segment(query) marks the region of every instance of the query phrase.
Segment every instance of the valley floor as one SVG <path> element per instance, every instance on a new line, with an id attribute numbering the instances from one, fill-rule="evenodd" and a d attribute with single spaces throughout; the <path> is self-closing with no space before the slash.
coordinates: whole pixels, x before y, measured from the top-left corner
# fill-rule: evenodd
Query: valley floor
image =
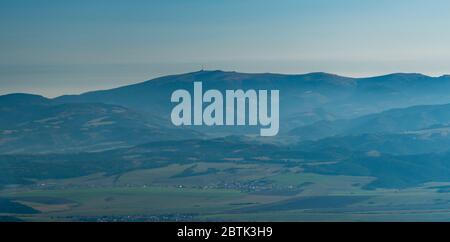
<path id="1" fill-rule="evenodd" d="M 32 185 L 24 185 L 6 188 L 0 191 L 1 200 L 0 217 L 6 220 L 18 219 L 26 221 L 450 221 L 450 183 L 427 183 L 417 187 L 401 189 L 383 189 L 367 190 L 362 187 L 375 179 L 370 177 L 326 175 L 307 173 L 297 168 L 290 168 L 272 164 L 260 165 L 229 163 L 199 163 L 189 164 L 174 164 L 158 168 L 138 170 L 116 175 L 95 174 L 78 178 L 55 180 L 41 180 Z"/>

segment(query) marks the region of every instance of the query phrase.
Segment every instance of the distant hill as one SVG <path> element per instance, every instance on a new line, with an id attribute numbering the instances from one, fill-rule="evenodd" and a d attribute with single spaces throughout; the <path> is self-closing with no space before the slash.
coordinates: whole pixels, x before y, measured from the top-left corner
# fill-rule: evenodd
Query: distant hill
<path id="1" fill-rule="evenodd" d="M 353 119 L 344 119 L 332 121 L 320 121 L 313 124 L 293 129 L 289 134 L 295 135 L 303 139 L 319 139 L 334 136 L 357 135 L 363 134 L 386 133 L 400 133 L 424 129 L 437 125 L 446 125 L 450 124 L 450 104 L 442 105 L 431 105 L 415 106 L 406 108 L 389 110 L 380 113 L 372 114 Z"/>
<path id="2" fill-rule="evenodd" d="M 323 174 L 336 175 L 367 176 L 376 177 L 377 179 L 364 187 L 367 189 L 386 188 L 394 188 L 398 189 L 417 186 L 429 182 L 450 182 L 450 164 L 448 161 L 450 157 L 450 153 L 436 154 L 428 154 L 401 156 L 394 156 L 386 154 L 373 155 L 372 153 L 356 153 L 339 162 L 331 164 L 327 164 L 319 166 L 309 166 L 304 171 Z"/>
<path id="3" fill-rule="evenodd" d="M 258 74 L 252 74 L 218 71 L 200 71 L 185 74 L 166 76 L 140 83 L 108 90 L 90 92 L 79 95 L 62 96 L 55 99 L 56 102 L 67 103 L 98 102 L 119 105 L 144 112 L 151 113 L 168 119 L 173 105 L 170 101 L 170 97 L 173 91 L 180 89 L 192 90 L 194 81 L 202 81 L 204 90 L 210 89 L 227 90 L 244 89 L 269 90 L 276 89 L 281 91 L 280 104 L 280 113 L 283 119 L 294 115 L 296 120 L 288 119 L 283 123 L 288 126 L 291 122 L 295 124 L 308 124 L 321 119 L 326 110 L 322 109 L 316 114 L 318 108 L 336 98 L 338 93 L 347 92 L 353 89 L 354 79 L 323 73 L 313 73 L 305 75 L 287 75 L 266 73 Z M 235 134 L 244 128 L 236 129 L 228 127 L 222 128 L 206 129 L 206 132 L 221 132 L 225 129 L 229 131 L 225 134 Z M 258 133 L 256 128 L 253 133 Z"/>
<path id="4" fill-rule="evenodd" d="M 0 122 L 0 153 L 38 153 L 61 152 L 95 151 L 129 146 L 157 140 L 185 139 L 199 136 L 199 134 L 191 131 L 183 130 L 175 130 L 165 126 L 160 118 L 142 114 L 120 106 L 96 103 L 77 103 L 59 104 L 55 101 L 34 95 L 18 94 L 0 96 L 0 111 L 2 115 Z"/>
<path id="5" fill-rule="evenodd" d="M 55 99 L 55 101 L 64 103 L 97 102 L 118 105 L 137 110 L 148 112 L 165 118 L 169 117 L 172 106 L 170 102 L 170 96 L 173 91 L 180 88 L 191 90 L 193 81 L 202 81 L 205 89 L 217 89 L 221 90 L 232 89 L 280 89 L 280 114 L 283 121 L 281 131 L 286 132 L 290 129 L 300 125 L 307 125 L 322 120 L 331 120 L 345 118 L 351 118 L 395 108 L 401 108 L 416 105 L 450 103 L 450 95 L 447 91 L 450 87 L 450 76 L 432 77 L 419 74 L 408 74 L 400 73 L 368 78 L 351 78 L 325 73 L 314 73 L 298 75 L 289 75 L 266 73 L 255 74 L 219 71 L 199 71 L 183 74 L 166 76 L 140 83 L 108 90 L 90 92 L 79 95 L 62 96 Z"/>
<path id="6" fill-rule="evenodd" d="M 304 141 L 294 145 L 294 149 L 298 151 L 318 152 L 328 149 L 342 149 L 354 152 L 364 152 L 383 153 L 395 155 L 411 155 L 429 153 L 441 153 L 450 151 L 450 138 L 447 133 L 450 132 L 450 127 L 438 129 L 427 129 L 409 133 L 395 134 L 366 134 L 330 137 L 314 141 Z"/>

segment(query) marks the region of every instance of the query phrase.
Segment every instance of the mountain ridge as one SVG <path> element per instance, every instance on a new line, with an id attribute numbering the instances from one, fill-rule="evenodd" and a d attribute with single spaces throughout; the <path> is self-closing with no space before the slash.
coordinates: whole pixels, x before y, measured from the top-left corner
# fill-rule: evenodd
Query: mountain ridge
<path id="1" fill-rule="evenodd" d="M 94 90 L 78 94 L 71 94 L 61 95 L 51 99 L 57 99 L 62 98 L 68 96 L 76 96 L 93 93 L 94 92 L 99 92 L 116 90 L 124 87 L 137 86 L 144 84 L 148 84 L 155 81 L 159 81 L 171 78 L 176 78 L 188 75 L 194 75 L 204 73 L 222 73 L 244 75 L 256 75 L 254 76 L 261 75 L 283 76 L 290 77 L 319 77 L 317 76 L 326 77 L 334 77 L 355 80 L 364 80 L 381 78 L 388 77 L 398 77 L 419 76 L 423 77 L 436 79 L 445 78 L 450 78 L 450 74 L 446 74 L 436 77 L 431 76 L 420 73 L 410 73 L 402 72 L 371 76 L 367 77 L 353 77 L 336 74 L 332 73 L 324 72 L 313 72 L 297 74 L 290 74 L 270 72 L 252 73 L 231 71 L 215 70 L 201 70 L 199 71 L 189 72 L 162 76 L 132 84 L 120 86 L 113 88 L 108 89 Z"/>
<path id="2" fill-rule="evenodd" d="M 291 74 L 272 72 L 254 72 L 256 73 L 248 72 L 225 71 L 221 70 L 201 70 L 197 71 L 175 74 L 161 76 L 150 79 L 143 81 L 126 85 L 118 86 L 113 88 L 93 90 L 76 94 L 64 94 L 51 98 L 45 96 L 40 94 L 16 92 L 0 95 L 0 98 L 3 97 L 15 95 L 22 95 L 39 96 L 49 100 L 57 100 L 61 98 L 68 97 L 77 96 L 99 92 L 111 91 L 122 88 L 126 87 L 139 86 L 143 84 L 148 84 L 152 82 L 158 81 L 162 81 L 166 79 L 181 77 L 188 75 L 193 75 L 201 73 L 219 73 L 234 74 L 250 76 L 267 75 L 277 76 L 294 77 L 334 77 L 355 80 L 361 81 L 365 80 L 369 80 L 384 78 L 388 77 L 390 78 L 407 77 L 411 77 L 411 76 L 428 78 L 433 79 L 450 79 L 450 74 L 444 74 L 440 76 L 432 76 L 420 73 L 415 73 L 401 72 L 370 76 L 366 77 L 354 77 L 348 76 L 325 72 L 311 72 L 307 73 Z"/>
<path id="3" fill-rule="evenodd" d="M 280 90 L 280 132 L 286 132 L 291 129 L 323 120 L 353 118 L 394 108 L 404 108 L 409 106 L 450 103 L 450 95 L 446 90 L 450 89 L 450 76 L 432 77 L 416 73 L 397 73 L 366 78 L 360 78 L 346 77 L 323 72 L 314 72 L 305 74 L 243 73 L 217 70 L 211 71 L 202 70 L 193 72 L 163 76 L 142 82 L 105 90 L 92 91 L 77 95 L 65 95 L 50 99 L 43 100 L 56 103 L 101 103 L 125 107 L 131 110 L 158 116 L 165 120 L 166 124 L 170 126 L 170 114 L 174 104 L 170 102 L 170 95 L 177 89 L 192 90 L 194 81 L 202 81 L 204 89 L 231 90 L 241 89 L 272 90 Z M 219 132 L 217 128 L 209 128 L 206 132 Z M 236 134 L 236 130 L 225 130 L 226 134 Z M 248 131 L 239 128 L 238 132 L 246 133 Z"/>

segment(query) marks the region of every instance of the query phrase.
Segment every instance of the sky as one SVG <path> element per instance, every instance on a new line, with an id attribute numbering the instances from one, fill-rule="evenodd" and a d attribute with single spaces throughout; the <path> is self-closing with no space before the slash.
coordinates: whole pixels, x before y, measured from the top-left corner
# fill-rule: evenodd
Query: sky
<path id="1" fill-rule="evenodd" d="M 319 71 L 354 77 L 379 75 L 398 72 L 411 72 L 437 76 L 450 73 L 450 1 L 443 0 L 248 0 L 59 0 L 0 0 L 0 94 L 23 92 L 39 94 L 49 97 L 115 87 L 143 81 L 163 75 L 196 71 L 201 69 L 249 72 L 304 73 Z"/>

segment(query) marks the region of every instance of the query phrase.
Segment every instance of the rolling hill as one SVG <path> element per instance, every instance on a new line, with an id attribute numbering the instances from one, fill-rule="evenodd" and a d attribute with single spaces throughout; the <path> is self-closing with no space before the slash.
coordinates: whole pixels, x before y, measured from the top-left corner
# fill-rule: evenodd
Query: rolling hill
<path id="1" fill-rule="evenodd" d="M 23 94 L 13 94 L 0 97 L 0 111 L 2 115 L 0 122 L 0 153 L 38 153 L 96 151 L 130 146 L 157 140 L 174 140 L 199 137 L 198 133 L 186 130 L 175 130 L 164 125 L 160 118 L 142 114 L 120 106 L 97 103 L 76 103 L 60 104 L 54 101 L 40 96 Z"/>
<path id="2" fill-rule="evenodd" d="M 290 75 L 267 73 L 254 74 L 222 71 L 200 71 L 182 74 L 166 76 L 136 84 L 107 90 L 89 92 L 79 95 L 67 95 L 56 98 L 55 102 L 66 103 L 72 103 L 95 102 L 118 105 L 145 112 L 162 117 L 169 117 L 172 106 L 170 102 L 170 96 L 173 91 L 179 89 L 192 90 L 194 81 L 202 81 L 205 89 L 217 89 L 223 91 L 229 89 L 257 89 L 268 90 L 275 89 L 280 90 L 280 98 L 281 132 L 286 132 L 292 128 L 313 123 L 318 121 L 351 118 L 396 108 L 403 108 L 416 105 L 450 103 L 450 94 L 446 91 L 450 86 L 450 76 L 432 77 L 419 74 L 410 74 L 400 73 L 368 78 L 351 78 L 325 73 L 313 73 L 298 75 Z M 208 129 L 207 132 L 214 132 L 214 129 Z"/>
<path id="3" fill-rule="evenodd" d="M 345 119 L 330 121 L 320 121 L 313 124 L 296 128 L 289 132 L 291 134 L 297 136 L 304 140 L 313 139 L 317 140 L 325 137 L 354 135 L 371 134 L 402 133 L 431 128 L 437 125 L 448 125 L 450 122 L 450 104 L 444 104 L 442 105 L 424 105 L 398 109 L 394 109 L 374 114 L 367 115 L 352 119 Z"/>

